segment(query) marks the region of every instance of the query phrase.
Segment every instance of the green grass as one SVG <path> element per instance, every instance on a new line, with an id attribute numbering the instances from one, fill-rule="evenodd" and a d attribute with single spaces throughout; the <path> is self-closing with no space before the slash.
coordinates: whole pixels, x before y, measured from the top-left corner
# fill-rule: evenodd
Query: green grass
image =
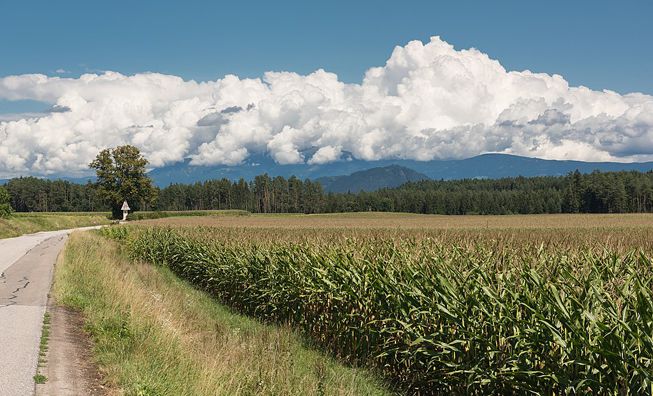
<path id="1" fill-rule="evenodd" d="M 36 384 L 43 384 L 47 381 L 47 377 L 46 377 L 39 372 L 43 366 L 47 362 L 46 358 L 48 350 L 48 346 L 50 335 L 51 319 L 50 315 L 47 311 L 44 316 L 42 327 L 42 331 L 40 339 L 39 348 L 39 355 L 37 369 L 37 373 L 34 378 Z"/>
<path id="2" fill-rule="evenodd" d="M 108 213 L 99 212 L 97 213 L 15 213 L 7 218 L 0 218 L 0 238 L 8 238 L 36 232 L 57 230 L 96 225 L 109 224 Z"/>
<path id="3" fill-rule="evenodd" d="M 26 234 L 44 231 L 50 231 L 88 226 L 111 224 L 110 212 L 41 212 L 37 213 L 13 213 L 9 218 L 0 218 L 0 239 L 15 237 Z M 146 211 L 130 214 L 128 220 L 141 220 L 177 217 L 218 217 L 227 216 L 231 217 L 248 216 L 249 212 L 238 210 L 211 210 L 207 211 Z"/>
<path id="4" fill-rule="evenodd" d="M 41 374 L 36 374 L 33 378 L 36 384 L 45 384 L 47 381 L 47 377 Z"/>
<path id="5" fill-rule="evenodd" d="M 117 244 L 94 233 L 76 233 L 71 236 L 57 266 L 53 293 L 57 302 L 82 311 L 86 321 L 86 327 L 95 344 L 93 352 L 102 372 L 110 384 L 129 395 L 378 395 L 389 394 L 370 374 L 363 370 L 342 366 L 333 360 L 305 346 L 303 339 L 286 326 L 266 325 L 231 311 L 177 277 L 167 268 L 132 261 L 121 252 Z"/>

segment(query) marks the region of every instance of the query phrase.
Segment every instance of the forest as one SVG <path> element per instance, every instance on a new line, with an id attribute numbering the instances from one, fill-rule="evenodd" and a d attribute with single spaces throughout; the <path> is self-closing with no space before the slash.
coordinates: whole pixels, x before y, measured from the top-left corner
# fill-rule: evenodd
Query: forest
<path id="1" fill-rule="evenodd" d="M 143 210 L 206 210 L 241 209 L 256 213 L 322 213 L 376 211 L 387 211 L 432 214 L 501 214 L 653 212 L 653 172 L 633 172 L 597 172 L 586 174 L 575 172 L 562 176 L 504 178 L 493 180 L 478 179 L 427 181 L 407 183 L 397 188 L 357 193 L 325 193 L 319 183 L 294 177 L 271 177 L 266 174 L 255 177 L 252 181 L 223 179 L 191 184 L 173 184 L 159 190 L 155 206 L 142 205 Z M 5 185 L 13 209 L 18 212 L 106 211 L 108 207 L 100 198 L 94 183 L 78 184 L 61 180 L 49 180 L 32 177 L 10 179 Z"/>

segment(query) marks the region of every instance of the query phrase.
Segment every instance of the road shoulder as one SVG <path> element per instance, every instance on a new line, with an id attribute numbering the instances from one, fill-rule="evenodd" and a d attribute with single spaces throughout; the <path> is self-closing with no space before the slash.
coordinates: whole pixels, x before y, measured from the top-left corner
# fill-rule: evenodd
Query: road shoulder
<path id="1" fill-rule="evenodd" d="M 104 386 L 104 380 L 93 359 L 92 354 L 93 342 L 84 330 L 84 319 L 81 312 L 65 307 L 56 304 L 52 296 L 48 301 L 47 311 L 50 317 L 50 332 L 48 346 L 44 364 L 39 369 L 39 373 L 45 376 L 48 380 L 43 384 L 37 384 L 35 395 L 40 396 L 75 396 L 80 395 L 103 396 L 112 394 L 108 388 Z"/>

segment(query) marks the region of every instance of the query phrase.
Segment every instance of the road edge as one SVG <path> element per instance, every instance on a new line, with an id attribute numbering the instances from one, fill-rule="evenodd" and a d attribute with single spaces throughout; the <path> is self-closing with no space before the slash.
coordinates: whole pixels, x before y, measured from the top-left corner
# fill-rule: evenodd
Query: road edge
<path id="1" fill-rule="evenodd" d="M 44 356 L 39 358 L 40 362 L 37 373 L 48 379 L 42 384 L 35 383 L 34 395 L 39 396 L 73 396 L 80 395 L 104 396 L 111 395 L 111 391 L 105 384 L 104 378 L 92 356 L 93 341 L 84 328 L 85 321 L 82 313 L 73 309 L 58 304 L 53 294 L 55 283 L 54 274 L 63 259 L 66 246 L 65 244 L 58 256 L 53 268 L 52 277 L 45 311 L 49 319 L 48 338 Z"/>

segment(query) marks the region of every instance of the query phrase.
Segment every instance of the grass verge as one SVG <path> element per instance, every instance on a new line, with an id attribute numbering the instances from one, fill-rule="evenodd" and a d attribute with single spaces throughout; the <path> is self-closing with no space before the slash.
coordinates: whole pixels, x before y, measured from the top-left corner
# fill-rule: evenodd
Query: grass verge
<path id="1" fill-rule="evenodd" d="M 109 224 L 108 213 L 98 212 L 100 213 L 14 213 L 8 218 L 0 218 L 0 239 L 13 237 L 36 232 L 57 230 L 96 225 Z"/>
<path id="2" fill-rule="evenodd" d="M 47 363 L 46 359 L 48 348 L 48 344 L 50 336 L 50 332 L 51 320 L 50 315 L 47 311 L 44 315 L 42 330 L 39 347 L 39 355 L 37 369 L 37 373 L 34 377 L 35 384 L 43 384 L 47 381 L 47 377 L 40 372 L 46 362 Z"/>
<path id="3" fill-rule="evenodd" d="M 340 365 L 332 359 L 305 347 L 301 339 L 290 328 L 265 325 L 230 311 L 217 303 L 206 294 L 195 289 L 164 268 L 142 263 L 134 263 L 122 254 L 117 244 L 92 233 L 75 233 L 70 238 L 57 266 L 54 289 L 57 302 L 81 310 L 87 320 L 87 329 L 95 343 L 94 355 L 107 380 L 127 394 L 142 395 L 241 395 L 262 394 L 295 395 L 377 395 L 388 394 L 377 380 L 365 371 Z"/>

